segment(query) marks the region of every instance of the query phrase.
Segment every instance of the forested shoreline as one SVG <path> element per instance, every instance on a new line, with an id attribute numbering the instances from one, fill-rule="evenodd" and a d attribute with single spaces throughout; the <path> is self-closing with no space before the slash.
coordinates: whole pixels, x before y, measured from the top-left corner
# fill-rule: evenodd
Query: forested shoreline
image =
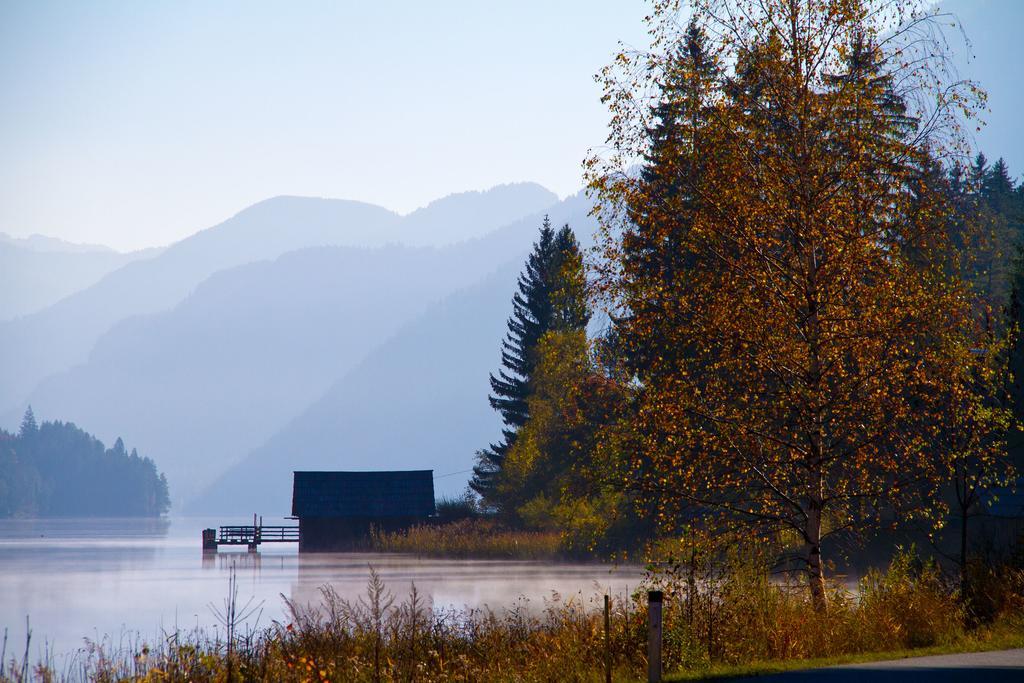
<path id="1" fill-rule="evenodd" d="M 770 3 L 694 2 L 689 20 L 680 25 L 677 4 L 663 5 L 650 17 L 651 51 L 623 52 L 600 76 L 612 120 L 608 144 L 585 162 L 600 229 L 596 248 L 582 253 L 569 225 L 557 231 L 545 222 L 522 272 L 489 401 L 505 422 L 501 439 L 479 450 L 471 486 L 480 511 L 512 528 L 561 533 L 565 547 L 606 556 L 625 550 L 654 560 L 683 556 L 695 566 L 751 544 L 769 548 L 768 565 L 804 577 L 817 611 L 826 610 L 829 574 L 876 539 L 915 538 L 955 571 L 966 595 L 971 564 L 1013 553 L 1014 522 L 1024 510 L 989 511 L 1019 480 L 1024 409 L 1024 188 L 1001 157 L 993 162 L 971 148 L 971 133 L 985 108 L 985 92 L 950 69 L 936 13 L 914 3 Z M 882 15 L 900 30 L 883 38 Z"/>
<path id="2" fill-rule="evenodd" d="M 29 406 L 18 432 L 13 434 L 0 430 L 0 517 L 150 517 L 162 515 L 169 509 L 170 503 L 166 478 L 160 473 L 151 459 L 139 456 L 135 449 L 128 451 L 120 437 L 110 449 L 100 441 L 72 423 L 45 421 L 39 424 Z"/>

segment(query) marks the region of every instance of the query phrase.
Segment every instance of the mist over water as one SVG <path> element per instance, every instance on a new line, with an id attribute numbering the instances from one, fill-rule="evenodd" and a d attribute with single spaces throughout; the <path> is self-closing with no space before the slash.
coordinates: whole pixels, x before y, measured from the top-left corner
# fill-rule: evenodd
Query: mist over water
<path id="1" fill-rule="evenodd" d="M 201 529 L 226 524 L 246 524 L 246 519 L 181 517 L 166 519 L 82 519 L 0 520 L 0 627 L 8 630 L 8 656 L 25 652 L 25 616 L 30 617 L 32 659 L 51 653 L 57 666 L 88 640 L 107 641 L 116 648 L 141 640 L 151 643 L 177 630 L 205 629 L 212 634 L 221 628 L 209 605 L 223 608 L 231 567 L 236 569 L 239 605 L 262 605 L 248 622 L 249 626 L 265 626 L 287 617 L 282 596 L 301 604 L 319 604 L 321 586 L 330 583 L 341 597 L 354 600 L 364 593 L 370 565 L 378 571 L 397 601 L 405 597 L 412 584 L 437 607 L 490 607 L 498 610 L 521 603 L 529 610 L 542 610 L 546 600 L 589 599 L 602 593 L 628 594 L 642 579 L 642 569 L 632 566 L 514 561 L 456 560 L 364 553 L 298 555 L 293 544 L 263 544 L 259 553 L 225 551 L 204 557 L 200 545 Z M 292 523 L 285 520 L 264 518 L 264 524 Z"/>

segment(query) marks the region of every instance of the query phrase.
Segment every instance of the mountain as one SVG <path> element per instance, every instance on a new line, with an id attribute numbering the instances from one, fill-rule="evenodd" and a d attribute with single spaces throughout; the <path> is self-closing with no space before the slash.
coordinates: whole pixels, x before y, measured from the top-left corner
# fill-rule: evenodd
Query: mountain
<path id="1" fill-rule="evenodd" d="M 96 341 L 115 324 L 130 317 L 164 311 L 174 306 L 214 273 L 259 260 L 273 259 L 289 251 L 322 245 L 373 246 L 402 242 L 404 238 L 420 242 L 424 235 L 439 234 L 452 238 L 466 234 L 469 223 L 475 224 L 476 234 L 483 234 L 502 225 L 519 196 L 518 217 L 540 211 L 557 198 L 533 183 L 503 186 L 487 192 L 456 195 L 419 210 L 404 218 L 382 208 L 354 201 L 280 196 L 254 205 L 218 225 L 172 245 L 152 258 L 129 263 L 106 275 L 99 282 L 31 315 L 0 323 L 0 413 L 21 411 L 30 392 L 45 378 L 85 362 Z M 481 218 L 491 197 L 495 202 L 497 219 Z M 458 229 L 446 234 L 445 224 L 453 224 Z"/>
<path id="2" fill-rule="evenodd" d="M 297 470 L 434 469 L 435 476 L 448 475 L 435 481 L 436 496 L 463 490 L 476 450 L 496 438 L 501 421 L 487 403 L 488 373 L 497 366 L 499 345 L 519 267 L 508 264 L 501 271 L 431 307 L 424 315 L 385 343 L 327 390 L 322 397 L 239 463 L 229 469 L 186 509 L 190 512 L 287 514 L 290 508 L 291 472 Z"/>
<path id="3" fill-rule="evenodd" d="M 90 286 L 112 271 L 130 262 L 153 256 L 158 250 L 147 250 L 129 253 L 120 253 L 108 248 L 90 245 L 78 245 L 37 235 L 26 238 L 12 238 L 0 232 L 0 320 L 8 320 L 33 313 L 53 304 L 70 294 Z"/>
<path id="4" fill-rule="evenodd" d="M 85 362 L 45 379 L 28 398 L 38 413 L 89 424 L 106 439 L 118 435 L 143 446 L 169 477 L 173 497 L 178 503 L 261 443 L 322 394 L 335 381 L 404 324 L 453 291 L 479 281 L 509 257 L 528 246 L 543 218 L 537 214 L 482 237 L 443 247 L 316 247 L 289 252 L 275 259 L 251 263 L 217 272 L 177 305 L 165 311 L 126 318 L 100 337 Z"/>
<path id="5" fill-rule="evenodd" d="M 33 234 L 27 237 L 19 238 L 0 232 L 0 245 L 8 245 L 40 252 L 85 253 L 116 253 L 114 249 L 103 245 L 74 243 L 59 239 L 38 234 Z"/>
<path id="6" fill-rule="evenodd" d="M 85 363 L 45 379 L 29 398 L 37 412 L 91 425 L 101 435 L 119 434 L 132 443 L 143 444 L 168 476 L 176 500 L 186 496 L 272 434 L 273 430 L 322 394 L 332 382 L 406 322 L 423 312 L 431 303 L 459 287 L 477 281 L 492 269 L 496 253 L 473 259 L 467 247 L 442 249 L 391 246 L 379 248 L 322 247 L 290 252 L 273 261 L 258 262 L 222 271 L 208 279 L 180 304 L 167 311 L 123 320 L 100 338 Z"/>
<path id="7" fill-rule="evenodd" d="M 503 243 L 504 265 L 494 273 L 436 303 L 369 354 L 350 371 L 338 377 L 322 396 L 209 486 L 206 491 L 186 507 L 191 512 L 263 511 L 270 515 L 287 513 L 293 469 L 329 469 L 432 468 L 436 473 L 435 490 L 439 495 L 459 493 L 465 488 L 475 451 L 497 438 L 501 420 L 488 404 L 488 374 L 496 369 L 516 279 L 540 223 L 538 215 L 500 231 L 488 239 Z M 584 243 L 589 243 L 594 229 L 586 198 L 579 194 L 550 209 L 553 224 L 570 223 Z"/>
<path id="8" fill-rule="evenodd" d="M 554 205 L 559 201 L 557 195 L 535 183 L 518 183 L 498 186 L 485 192 L 466 192 L 447 196 L 407 215 L 402 223 L 399 241 L 403 244 L 413 246 L 438 245 L 449 244 L 480 236 L 482 226 L 499 226 L 509 224 L 526 215 Z M 524 212 L 525 207 L 534 207 L 529 210 Z"/>

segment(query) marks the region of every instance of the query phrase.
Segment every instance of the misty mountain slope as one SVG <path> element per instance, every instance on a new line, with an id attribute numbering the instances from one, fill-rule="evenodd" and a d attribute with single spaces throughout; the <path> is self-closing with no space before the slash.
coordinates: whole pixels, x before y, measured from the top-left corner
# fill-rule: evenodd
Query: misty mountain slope
<path id="1" fill-rule="evenodd" d="M 88 244 L 71 242 L 61 239 L 38 234 L 33 234 L 26 237 L 15 237 L 0 231 L 0 245 L 9 245 L 34 251 L 66 253 L 116 253 L 116 250 L 106 246 L 97 244 Z"/>
<path id="2" fill-rule="evenodd" d="M 117 322 L 129 317 L 168 309 L 180 301 L 201 282 L 220 270 L 263 259 L 270 259 L 292 250 L 321 245 L 379 245 L 401 241 L 403 221 L 410 220 L 410 229 L 418 235 L 443 233 L 445 222 L 454 221 L 463 227 L 469 216 L 476 216 L 478 234 L 484 234 L 504 224 L 516 196 L 523 196 L 518 216 L 530 215 L 546 206 L 551 196 L 532 184 L 499 187 L 492 192 L 472 193 L 463 201 L 457 195 L 421 210 L 407 220 L 379 207 L 352 201 L 291 197 L 279 197 L 256 204 L 224 222 L 170 246 L 153 258 L 128 264 L 108 274 L 96 284 L 34 314 L 0 324 L 0 412 L 22 409 L 29 393 L 44 378 L 83 362 L 98 338 Z M 491 198 L 495 201 L 497 219 L 481 219 Z"/>
<path id="3" fill-rule="evenodd" d="M 467 192 L 450 195 L 434 202 L 405 216 L 401 224 L 401 234 L 397 241 L 410 246 L 439 245 L 453 243 L 481 236 L 481 227 L 506 225 L 528 215 L 540 212 L 559 203 L 558 196 L 536 183 L 517 183 L 497 186 L 485 192 Z"/>
<path id="4" fill-rule="evenodd" d="M 479 241 L 460 245 L 471 250 L 499 246 L 506 259 L 500 271 L 436 304 L 367 356 L 357 367 L 333 384 L 325 394 L 280 431 L 221 477 L 185 509 L 195 512 L 287 511 L 292 469 L 382 469 L 431 468 L 439 475 L 459 472 L 434 482 L 438 494 L 462 492 L 477 450 L 499 437 L 500 420 L 487 403 L 489 373 L 498 369 L 500 348 L 518 274 L 542 219 L 537 215 Z M 590 204 L 581 193 L 550 209 L 552 224 L 570 223 L 584 243 L 590 243 L 595 226 L 588 214 Z"/>
<path id="5" fill-rule="evenodd" d="M 384 344 L 326 392 L 324 396 L 244 460 L 229 470 L 186 508 L 191 512 L 202 512 L 287 514 L 290 508 L 292 470 L 303 469 L 357 470 L 430 468 L 438 475 L 461 473 L 434 481 L 437 495 L 462 491 L 476 450 L 495 438 L 501 421 L 487 403 L 488 375 L 497 365 L 499 341 L 504 332 L 511 294 L 519 267 L 510 263 L 506 268 L 474 286 L 448 297 Z"/>
<path id="6" fill-rule="evenodd" d="M 217 273 L 171 311 L 126 319 L 100 338 L 86 363 L 46 379 L 30 397 L 36 412 L 86 424 L 109 439 L 119 434 L 132 443 L 143 444 L 167 475 L 175 498 L 188 494 L 270 436 L 274 430 L 325 391 L 332 380 L 350 368 L 398 328 L 457 287 L 477 281 L 493 267 L 490 261 L 466 259 L 451 249 L 394 247 L 375 249 L 321 247 L 285 254 L 274 261 L 250 264 Z"/>
<path id="7" fill-rule="evenodd" d="M 130 262 L 155 255 L 154 251 L 123 253 L 104 248 L 75 245 L 37 236 L 23 240 L 5 239 L 0 234 L 0 322 L 33 313 L 55 303 L 61 299 L 95 283 L 108 273 Z"/>
<path id="8" fill-rule="evenodd" d="M 188 298 L 168 311 L 125 319 L 100 338 L 86 362 L 44 380 L 29 398 L 37 413 L 88 424 L 105 439 L 121 436 L 143 446 L 167 474 L 178 502 L 260 444 L 322 394 L 335 381 L 402 326 L 454 290 L 474 284 L 528 248 L 543 218 L 536 214 L 479 238 L 442 248 L 389 246 L 380 248 L 317 247 L 288 253 L 274 260 L 253 263 L 222 271 L 202 283 Z M 556 216 L 582 211 L 579 198 L 554 206 Z M 7 422 L 16 423 L 18 414 L 5 415 Z"/>
<path id="9" fill-rule="evenodd" d="M 395 214 L 373 206 L 352 202 L 319 200 L 299 201 L 292 198 L 277 198 L 251 207 L 221 224 L 168 247 L 156 257 L 122 266 L 89 288 L 72 295 L 39 312 L 0 325 L 0 407 L 20 406 L 34 387 L 45 377 L 84 361 L 97 339 L 117 322 L 128 317 L 167 309 L 182 300 L 192 289 L 215 272 L 259 259 L 272 258 L 285 251 L 324 243 L 328 226 L 343 239 L 347 226 L 389 228 L 400 219 Z"/>

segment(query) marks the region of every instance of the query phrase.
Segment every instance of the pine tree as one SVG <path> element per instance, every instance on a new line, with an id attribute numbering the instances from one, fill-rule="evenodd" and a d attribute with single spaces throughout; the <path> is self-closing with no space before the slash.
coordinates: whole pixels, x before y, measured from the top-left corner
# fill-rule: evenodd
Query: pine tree
<path id="1" fill-rule="evenodd" d="M 582 257 L 575 236 L 567 224 L 556 233 L 546 216 L 538 239 L 518 280 L 518 290 L 513 298 L 513 312 L 507 323 L 508 331 L 502 345 L 502 366 L 497 375 L 490 375 L 492 394 L 489 398 L 491 407 L 501 414 L 504 424 L 501 441 L 477 452 L 477 461 L 470 487 L 490 503 L 494 504 L 495 479 L 501 471 L 504 460 L 519 431 L 529 419 L 528 399 L 531 392 L 531 378 L 537 363 L 536 348 L 542 336 L 549 330 L 559 328 L 585 329 L 590 316 L 586 303 L 585 279 L 576 273 L 582 273 Z"/>
<path id="2" fill-rule="evenodd" d="M 580 386 L 586 383 L 592 371 L 586 329 L 591 316 L 586 285 L 586 272 L 576 239 L 571 230 L 565 225 L 555 237 L 557 266 L 551 296 L 553 314 L 551 327 L 540 339 L 534 351 L 535 362 L 530 379 L 528 399 L 528 419 L 516 434 L 505 455 L 492 497 L 502 512 L 533 527 L 545 527 L 553 521 L 553 506 L 557 505 L 573 464 L 581 456 L 579 427 L 567 415 L 577 413 L 575 405 Z"/>
<path id="3" fill-rule="evenodd" d="M 996 202 L 1008 201 L 1014 190 L 1013 182 L 1010 177 L 1008 167 L 1004 159 L 1000 157 L 984 176 L 982 180 L 982 192 L 985 197 Z M 996 205 L 997 210 L 1003 208 Z"/>
<path id="4" fill-rule="evenodd" d="M 699 145 L 702 125 L 711 114 L 711 104 L 706 96 L 710 86 L 719 76 L 719 69 L 706 50 L 706 36 L 697 25 L 690 23 L 678 47 L 671 54 L 656 84 L 660 94 L 649 112 L 652 123 L 645 128 L 646 147 L 638 184 L 652 200 L 631 212 L 620 245 L 614 245 L 605 255 L 620 259 L 630 267 L 648 273 L 650 280 L 660 285 L 632 298 L 632 306 L 619 312 L 618 325 L 628 327 L 635 316 L 644 317 L 647 310 L 666 310 L 660 303 L 684 279 L 691 262 L 685 250 L 678 247 L 690 230 L 696 199 L 695 189 L 703 172 L 704 156 L 692 153 Z M 630 367 L 639 370 L 650 367 L 653 360 L 642 348 L 622 348 L 624 359 Z M 659 325 L 669 328 L 678 326 L 678 322 L 663 316 Z M 680 344 L 671 353 L 685 353 L 685 345 Z M 649 229 L 655 224 L 664 229 L 656 231 Z"/>
<path id="5" fill-rule="evenodd" d="M 585 271 L 581 251 L 577 240 L 571 228 L 566 224 L 558 232 L 555 238 L 555 282 L 551 293 L 552 311 L 552 328 L 559 330 L 585 330 L 591 317 L 591 310 L 589 305 Z"/>
<path id="6" fill-rule="evenodd" d="M 22 438 L 32 435 L 38 432 L 38 427 L 31 405 L 29 405 L 23 417 L 20 427 L 19 436 Z"/>
<path id="7" fill-rule="evenodd" d="M 538 341 L 551 324 L 550 282 L 555 250 L 554 240 L 555 234 L 546 215 L 539 236 L 518 280 L 518 289 L 513 298 L 513 312 L 507 323 L 508 331 L 502 345 L 502 366 L 497 375 L 489 375 L 493 394 L 489 398 L 490 406 L 501 414 L 504 424 L 501 441 L 477 452 L 477 463 L 469 486 L 486 500 L 493 490 L 495 477 L 501 469 L 506 453 L 514 441 L 518 429 L 524 425 L 528 417 L 529 380 L 535 363 L 534 350 Z"/>

